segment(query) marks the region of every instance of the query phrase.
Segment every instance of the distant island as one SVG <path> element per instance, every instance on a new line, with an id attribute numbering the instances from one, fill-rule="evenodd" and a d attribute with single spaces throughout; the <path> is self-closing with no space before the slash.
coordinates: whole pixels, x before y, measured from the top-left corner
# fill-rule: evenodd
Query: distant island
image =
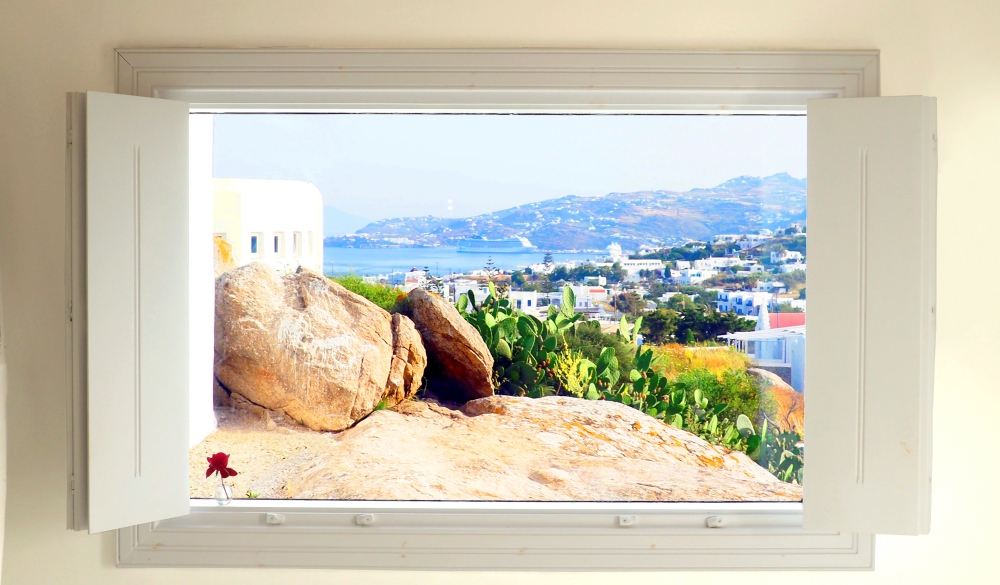
<path id="1" fill-rule="evenodd" d="M 765 177 L 740 176 L 711 188 L 699 188 L 684 192 L 660 190 L 609 194 L 598 197 L 567 196 L 519 206 L 467 218 L 448 218 L 429 216 L 385 219 L 370 223 L 353 234 L 325 238 L 325 246 L 359 248 L 402 247 L 455 247 L 471 239 L 498 240 L 524 238 L 541 250 L 603 250 L 614 241 L 629 249 L 644 245 L 675 245 L 694 240 L 704 241 L 719 233 L 754 233 L 763 229 L 773 229 L 806 219 L 806 180 L 780 173 Z"/>

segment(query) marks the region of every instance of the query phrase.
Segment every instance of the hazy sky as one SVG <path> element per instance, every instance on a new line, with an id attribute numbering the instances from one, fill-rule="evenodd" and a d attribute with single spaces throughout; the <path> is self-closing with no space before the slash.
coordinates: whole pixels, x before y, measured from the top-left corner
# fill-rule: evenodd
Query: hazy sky
<path id="1" fill-rule="evenodd" d="M 570 194 L 592 196 L 615 192 L 662 189 L 683 191 L 696 187 L 710 187 L 740 175 L 764 176 L 784 171 L 801 179 L 806 173 L 806 116 L 560 115 L 287 114 L 225 114 L 215 116 L 214 173 L 216 177 L 273 178 L 313 181 L 323 194 L 326 205 L 367 220 L 424 215 L 463 217 Z"/>

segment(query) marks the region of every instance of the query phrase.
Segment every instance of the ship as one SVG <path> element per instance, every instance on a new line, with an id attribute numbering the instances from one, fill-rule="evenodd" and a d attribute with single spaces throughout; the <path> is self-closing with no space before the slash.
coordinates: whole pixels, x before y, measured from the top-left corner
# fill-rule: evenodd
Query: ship
<path id="1" fill-rule="evenodd" d="M 513 237 L 495 240 L 490 240 L 483 238 L 464 238 L 456 241 L 457 249 L 458 252 L 488 253 L 519 253 L 532 252 L 538 249 L 525 237 Z"/>

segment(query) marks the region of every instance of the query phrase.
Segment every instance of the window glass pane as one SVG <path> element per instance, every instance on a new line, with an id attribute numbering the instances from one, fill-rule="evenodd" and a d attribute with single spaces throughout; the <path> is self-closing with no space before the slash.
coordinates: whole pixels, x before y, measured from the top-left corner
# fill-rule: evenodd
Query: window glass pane
<path id="1" fill-rule="evenodd" d="M 249 244 L 249 252 L 233 247 L 233 266 L 217 280 L 216 359 L 216 431 L 192 450 L 192 498 L 212 497 L 220 476 L 204 479 L 205 458 L 222 451 L 239 474 L 226 480 L 239 497 L 318 499 L 581 501 L 796 501 L 801 500 L 807 248 L 804 116 L 292 114 L 217 114 L 214 140 L 215 228 Z M 258 254 L 258 239 L 272 234 L 272 253 Z"/>

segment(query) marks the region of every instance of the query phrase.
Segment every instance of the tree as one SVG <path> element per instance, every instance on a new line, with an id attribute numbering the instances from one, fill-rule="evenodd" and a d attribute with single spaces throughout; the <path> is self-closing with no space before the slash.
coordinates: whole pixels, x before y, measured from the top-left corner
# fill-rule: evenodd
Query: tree
<path id="1" fill-rule="evenodd" d="M 609 282 L 617 283 L 623 281 L 627 276 L 627 271 L 621 266 L 620 262 L 615 262 L 611 268 L 611 274 L 607 276 Z"/>
<path id="2" fill-rule="evenodd" d="M 732 312 L 722 313 L 715 308 L 707 305 L 690 305 L 680 311 L 675 336 L 679 340 L 683 340 L 685 344 L 717 340 L 718 336 L 739 331 L 751 331 L 755 329 L 756 324 L 751 320 L 746 319 Z"/>
<path id="3" fill-rule="evenodd" d="M 677 312 L 673 310 L 660 308 L 653 312 L 644 316 L 642 332 L 648 342 L 656 344 L 661 344 L 669 342 L 673 337 L 676 330 L 679 318 Z"/>
<path id="4" fill-rule="evenodd" d="M 548 278 L 552 281 L 560 281 L 571 280 L 570 271 L 564 266 L 557 267 L 549 273 Z"/>
<path id="5" fill-rule="evenodd" d="M 621 293 L 615 297 L 615 304 L 618 311 L 629 314 L 633 316 L 640 316 L 643 312 L 645 303 L 638 294 L 633 291 L 629 291 Z"/>
<path id="6" fill-rule="evenodd" d="M 485 270 L 488 280 L 492 281 L 495 276 L 499 273 L 499 270 L 496 268 L 491 256 L 489 256 L 484 267 L 484 272 Z"/>
<path id="7" fill-rule="evenodd" d="M 515 270 L 511 275 L 511 283 L 521 288 L 524 285 L 526 280 L 524 272 L 520 270 Z"/>
<path id="8" fill-rule="evenodd" d="M 547 251 L 544 255 L 543 259 L 543 263 L 547 268 L 551 268 L 554 263 L 552 253 Z"/>
<path id="9" fill-rule="evenodd" d="M 695 303 L 686 294 L 678 293 L 670 297 L 665 303 L 667 308 L 676 311 L 682 311 L 686 308 L 693 308 Z"/>

